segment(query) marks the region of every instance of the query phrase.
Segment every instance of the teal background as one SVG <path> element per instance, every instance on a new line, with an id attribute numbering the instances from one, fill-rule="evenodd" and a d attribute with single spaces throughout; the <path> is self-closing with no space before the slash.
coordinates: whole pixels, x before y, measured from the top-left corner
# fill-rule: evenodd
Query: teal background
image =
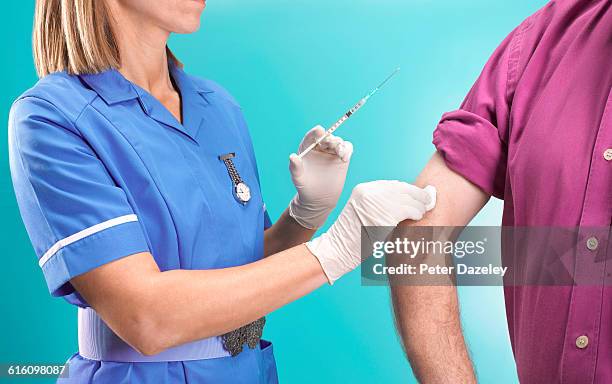
<path id="1" fill-rule="evenodd" d="M 357 182 L 383 178 L 413 180 L 434 150 L 430 136 L 441 114 L 458 106 L 494 48 L 518 23 L 545 3 L 541 0 L 490 1 L 414 0 L 292 0 L 209 0 L 200 32 L 187 36 L 173 36 L 169 45 L 191 73 L 216 80 L 228 89 L 242 105 L 254 139 L 267 207 L 274 219 L 284 210 L 294 191 L 287 170 L 288 154 L 295 150 L 304 132 L 317 123 L 327 126 L 398 65 L 403 68 L 399 75 L 361 111 L 337 132 L 354 143 L 355 151 L 342 203 Z M 402 383 L 415 381 L 395 336 L 386 287 L 361 287 L 359 272 L 354 272 L 331 287 L 325 287 L 269 316 L 266 336 L 273 341 L 282 383 Z M 76 349 L 76 310 L 62 300 L 50 298 L 18 213 L 9 175 L 5 129 L 0 142 L 0 237 L 2 310 L 0 320 L 0 362 L 64 362 Z M 507 331 L 500 287 L 472 287 L 460 289 L 464 329 L 481 383 L 513 383 L 517 381 Z M 33 1 L 5 2 L 4 20 L 0 25 L 3 53 L 1 63 L 0 118 L 6 122 L 11 101 L 36 81 L 30 46 Z M 479 225 L 500 224 L 501 202 L 492 200 L 474 221 Z"/>

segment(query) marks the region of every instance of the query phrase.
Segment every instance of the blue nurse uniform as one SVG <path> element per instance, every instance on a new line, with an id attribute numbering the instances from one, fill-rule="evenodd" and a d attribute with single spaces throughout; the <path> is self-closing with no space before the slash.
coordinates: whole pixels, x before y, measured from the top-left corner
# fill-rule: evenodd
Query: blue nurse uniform
<path id="1" fill-rule="evenodd" d="M 218 269 L 250 263 L 263 258 L 263 232 L 270 224 L 262 199 L 252 143 L 240 107 L 228 93 L 214 82 L 193 77 L 171 63 L 171 76 L 182 97 L 182 124 L 154 97 L 112 69 L 101 73 L 75 76 L 60 72 L 48 75 L 16 100 L 11 110 L 9 123 L 10 167 L 21 214 L 51 294 L 85 309 L 89 305 L 70 284 L 70 279 L 111 261 L 146 250 L 151 253 L 162 271 L 176 269 Z M 245 348 L 238 356 L 216 355 L 212 358 L 180 361 L 132 362 L 90 359 L 77 353 L 69 359 L 69 378 L 60 382 L 95 383 L 277 383 L 277 375 L 271 344 L 262 340 L 256 349 Z M 251 199 L 244 205 L 236 198 L 226 164 L 218 156 L 234 153 L 232 161 L 242 180 L 250 187 Z M 219 338 L 210 338 L 209 344 L 221 343 Z"/>

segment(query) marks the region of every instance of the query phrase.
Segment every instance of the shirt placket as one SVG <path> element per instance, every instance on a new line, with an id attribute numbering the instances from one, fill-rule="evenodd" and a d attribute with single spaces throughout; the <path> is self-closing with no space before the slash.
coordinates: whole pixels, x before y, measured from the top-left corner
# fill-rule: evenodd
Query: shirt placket
<path id="1" fill-rule="evenodd" d="M 572 291 L 562 359 L 562 383 L 594 383 L 595 374 L 602 322 L 601 313 L 603 300 L 611 298 L 605 296 L 606 269 L 610 269 L 610 263 L 606 263 L 610 233 L 610 224 L 612 213 L 610 189 L 612 185 L 612 92 L 608 97 L 593 149 L 578 232 L 575 254 L 576 258 L 574 276 L 576 283 Z"/>

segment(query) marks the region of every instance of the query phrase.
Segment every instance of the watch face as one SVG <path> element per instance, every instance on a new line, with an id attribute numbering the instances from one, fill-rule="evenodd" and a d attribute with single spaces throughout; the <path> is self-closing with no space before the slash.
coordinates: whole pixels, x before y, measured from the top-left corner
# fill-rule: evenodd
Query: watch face
<path id="1" fill-rule="evenodd" d="M 237 197 L 240 202 L 244 203 L 248 202 L 251 198 L 250 188 L 244 183 L 243 182 L 239 183 L 235 186 L 235 192 Z"/>

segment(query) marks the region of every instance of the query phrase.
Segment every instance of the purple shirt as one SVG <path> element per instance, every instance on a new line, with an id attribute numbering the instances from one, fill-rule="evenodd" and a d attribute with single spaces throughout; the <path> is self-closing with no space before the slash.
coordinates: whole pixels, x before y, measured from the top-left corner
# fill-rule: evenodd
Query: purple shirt
<path id="1" fill-rule="evenodd" d="M 586 257 L 596 252 L 603 260 L 612 257 L 609 240 L 612 218 L 612 0 L 551 2 L 527 19 L 506 38 L 492 56 L 459 110 L 444 114 L 434 134 L 434 143 L 449 167 L 488 193 L 504 200 L 503 226 L 580 226 L 577 254 Z M 524 383 L 612 383 L 612 284 L 603 277 L 612 275 L 612 262 L 600 262 L 592 272 L 602 276 L 602 284 L 587 286 L 508 286 L 504 288 L 509 329 L 520 381 Z M 589 233 L 589 225 L 608 228 L 602 233 Z M 581 263 L 576 263 L 574 274 L 581 276 Z"/>

